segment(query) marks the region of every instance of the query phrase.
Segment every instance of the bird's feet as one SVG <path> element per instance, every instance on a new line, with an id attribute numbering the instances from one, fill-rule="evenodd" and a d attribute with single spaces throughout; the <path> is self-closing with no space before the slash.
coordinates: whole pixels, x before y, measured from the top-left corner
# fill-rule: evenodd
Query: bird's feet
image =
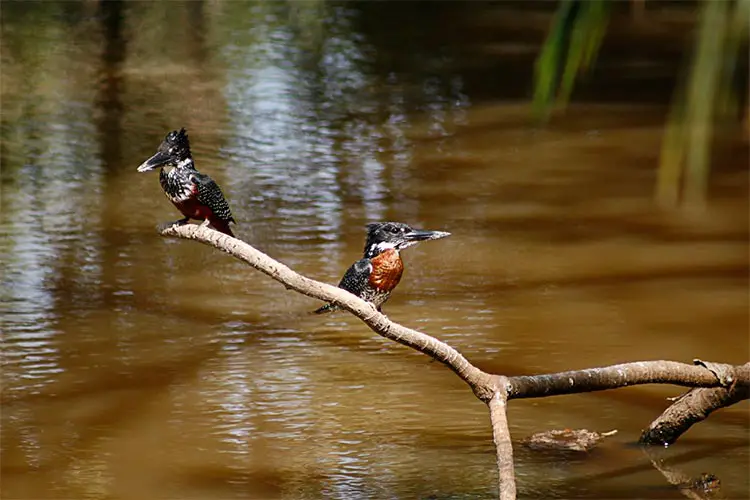
<path id="1" fill-rule="evenodd" d="M 376 308 L 377 312 L 381 314 L 387 319 L 389 319 L 387 315 L 382 311 L 382 306 L 377 306 Z"/>
<path id="2" fill-rule="evenodd" d="M 163 232 L 163 231 L 172 227 L 179 226 L 186 224 L 189 220 L 189 218 L 183 218 L 185 219 L 180 219 L 176 221 L 167 222 L 159 224 L 157 227 L 157 231 L 159 232 Z"/>

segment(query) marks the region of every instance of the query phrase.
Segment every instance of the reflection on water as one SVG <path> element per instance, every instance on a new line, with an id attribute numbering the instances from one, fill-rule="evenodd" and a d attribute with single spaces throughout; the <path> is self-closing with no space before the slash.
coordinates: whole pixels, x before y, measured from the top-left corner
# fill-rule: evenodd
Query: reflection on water
<path id="1" fill-rule="evenodd" d="M 525 102 L 509 102 L 527 78 L 534 50 L 499 51 L 493 34 L 529 47 L 529 36 L 507 26 L 508 11 L 485 4 L 392 7 L 375 4 L 231 2 L 4 4 L 2 20 L 2 239 L 2 498 L 388 498 L 493 496 L 496 469 L 486 410 L 449 371 L 417 354 L 379 338 L 343 312 L 322 318 L 307 314 L 320 304 L 295 294 L 208 247 L 157 237 L 156 224 L 179 216 L 161 194 L 156 175 L 137 175 L 135 169 L 171 128 L 188 127 L 198 167 L 220 182 L 236 214 L 238 235 L 306 275 L 334 283 L 362 251 L 365 223 L 387 219 L 453 232 L 453 238 L 407 249 L 405 278 L 385 309 L 389 317 L 448 341 L 484 369 L 511 374 L 555 371 L 639 359 L 746 361 L 748 241 L 746 143 L 717 154 L 710 211 L 700 215 L 660 213 L 650 203 L 664 109 L 640 104 L 578 105 L 561 121 L 541 130 L 530 126 Z M 518 403 L 509 408 L 514 438 L 550 428 L 575 427 L 621 431 L 591 458 L 564 460 L 516 450 L 518 483 L 524 496 L 660 498 L 672 492 L 641 451 L 627 446 L 679 389 L 647 387 Z M 719 475 L 728 497 L 747 496 L 747 404 L 715 413 L 668 452 L 690 474 L 709 471 Z M 645 78 L 648 95 L 659 94 L 664 77 Z M 527 33 L 541 33 L 535 13 Z"/>

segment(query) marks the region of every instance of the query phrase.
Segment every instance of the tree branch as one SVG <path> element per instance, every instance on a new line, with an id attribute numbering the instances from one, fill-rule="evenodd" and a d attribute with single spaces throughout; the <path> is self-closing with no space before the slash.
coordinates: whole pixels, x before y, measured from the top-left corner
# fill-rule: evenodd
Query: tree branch
<path id="1" fill-rule="evenodd" d="M 603 367 L 541 375 L 508 377 L 508 399 L 541 397 L 604 390 L 627 386 L 654 383 L 662 383 L 692 387 L 715 387 L 723 382 L 715 372 L 702 365 L 692 365 L 671 361 L 658 361 L 643 361 Z M 730 367 L 734 372 L 729 376 L 731 380 L 738 380 L 750 384 L 750 378 L 744 367 Z"/>
<path id="2" fill-rule="evenodd" d="M 740 401 L 750 398 L 750 386 L 738 383 L 728 389 L 723 387 L 713 388 L 693 388 L 679 398 L 645 429 L 639 439 L 639 443 L 654 445 L 671 445 L 694 424 L 705 419 L 715 410 L 732 405 Z"/>
<path id="3" fill-rule="evenodd" d="M 515 498 L 516 490 L 513 468 L 512 448 L 506 413 L 507 401 L 511 399 L 539 397 L 603 390 L 638 384 L 663 383 L 694 387 L 714 388 L 718 391 L 735 391 L 733 398 L 724 399 L 726 405 L 736 401 L 738 393 L 747 397 L 747 391 L 750 386 L 750 363 L 741 367 L 697 361 L 692 365 L 670 361 L 643 361 L 604 367 L 542 375 L 508 377 L 487 373 L 473 365 L 455 349 L 433 337 L 391 321 L 371 304 L 342 289 L 304 277 L 246 243 L 202 225 L 185 224 L 177 225 L 171 223 L 159 226 L 159 232 L 164 236 L 193 240 L 212 246 L 244 262 L 281 283 L 287 288 L 316 299 L 331 303 L 352 313 L 377 334 L 423 353 L 447 366 L 469 385 L 475 395 L 489 407 L 498 464 L 500 498 L 504 500 Z"/>
<path id="4" fill-rule="evenodd" d="M 237 258 L 281 283 L 287 288 L 313 298 L 332 303 L 352 313 L 377 334 L 423 353 L 446 365 L 471 387 L 477 397 L 487 404 L 493 399 L 497 390 L 505 391 L 508 399 L 529 398 L 604 390 L 633 385 L 653 383 L 664 383 L 692 387 L 728 387 L 732 384 L 750 385 L 750 363 L 738 367 L 696 360 L 694 365 L 670 361 L 643 361 L 574 371 L 528 376 L 502 377 L 482 371 L 471 363 L 455 349 L 433 337 L 393 322 L 388 317 L 377 311 L 373 305 L 340 288 L 304 277 L 241 240 L 227 236 L 204 225 L 185 224 L 179 225 L 170 223 L 158 227 L 161 235 L 197 241 L 209 245 Z"/>
<path id="5" fill-rule="evenodd" d="M 197 241 L 214 247 L 244 262 L 281 283 L 287 288 L 313 298 L 332 303 L 352 313 L 379 335 L 421 352 L 446 365 L 468 384 L 482 401 L 489 401 L 494 393 L 494 378 L 489 374 L 475 367 L 455 349 L 433 337 L 391 321 L 371 304 L 340 288 L 310 279 L 303 276 L 246 243 L 205 226 L 192 224 L 177 225 L 169 223 L 158 228 L 162 235 Z"/>
<path id="6" fill-rule="evenodd" d="M 497 391 L 488 404 L 493 433 L 493 439 L 496 448 L 496 452 L 498 473 L 499 495 L 500 500 L 512 500 L 516 498 L 516 488 L 514 472 L 513 456 L 513 452 L 507 417 L 507 396 L 505 391 Z"/>

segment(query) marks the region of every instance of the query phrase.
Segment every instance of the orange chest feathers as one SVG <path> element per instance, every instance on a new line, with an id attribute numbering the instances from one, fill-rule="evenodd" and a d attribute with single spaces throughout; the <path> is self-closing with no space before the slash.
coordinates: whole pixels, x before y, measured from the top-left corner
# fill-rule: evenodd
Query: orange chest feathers
<path id="1" fill-rule="evenodd" d="M 389 292 L 395 288 L 400 281 L 404 268 L 403 263 L 398 252 L 394 249 L 390 249 L 371 259 L 373 269 L 369 277 L 369 284 L 373 287 L 381 291 Z"/>

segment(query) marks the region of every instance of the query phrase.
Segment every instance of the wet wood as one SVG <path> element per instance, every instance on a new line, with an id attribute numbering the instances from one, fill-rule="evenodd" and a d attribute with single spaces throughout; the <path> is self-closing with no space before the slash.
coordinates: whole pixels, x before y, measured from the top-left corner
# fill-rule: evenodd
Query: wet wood
<path id="1" fill-rule="evenodd" d="M 587 452 L 595 448 L 604 438 L 616 434 L 617 430 L 602 433 L 585 429 L 555 429 L 534 434 L 520 442 L 525 446 L 533 450 L 565 451 L 570 452 Z"/>
<path id="2" fill-rule="evenodd" d="M 712 412 L 750 398 L 750 386 L 745 383 L 733 383 L 727 388 L 723 387 L 713 388 L 693 388 L 681 396 L 644 430 L 639 439 L 641 444 L 662 445 L 668 445 L 672 444 L 693 425 L 707 418 Z M 750 368 L 750 363 L 743 366 Z"/>

